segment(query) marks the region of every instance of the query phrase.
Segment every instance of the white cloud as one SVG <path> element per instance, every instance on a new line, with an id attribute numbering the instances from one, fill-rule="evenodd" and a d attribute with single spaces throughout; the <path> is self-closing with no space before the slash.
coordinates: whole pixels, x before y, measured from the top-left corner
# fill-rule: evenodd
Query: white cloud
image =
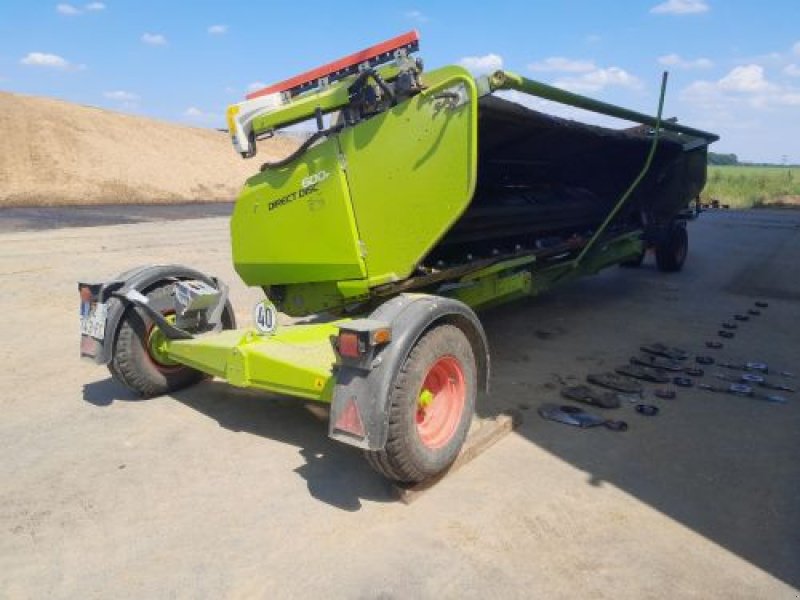
<path id="1" fill-rule="evenodd" d="M 574 60 L 563 57 L 550 57 L 543 60 L 529 64 L 528 67 L 531 71 L 538 72 L 564 72 L 575 73 L 591 71 L 597 68 L 593 61 L 585 60 Z"/>
<path id="2" fill-rule="evenodd" d="M 267 86 L 267 84 L 263 82 L 259 81 L 258 81 L 250 83 L 247 87 L 247 91 L 249 92 L 253 92 L 263 88 Z"/>
<path id="3" fill-rule="evenodd" d="M 502 57 L 494 53 L 490 53 L 482 56 L 470 56 L 462 58 L 459 62 L 460 65 L 476 74 L 489 73 L 502 69 L 503 63 Z"/>
<path id="4" fill-rule="evenodd" d="M 31 52 L 20 60 L 20 63 L 24 65 L 31 66 L 44 67 L 65 70 L 75 68 L 71 63 L 59 55 L 39 52 Z"/>
<path id="5" fill-rule="evenodd" d="M 81 11 L 73 5 L 65 3 L 61 3 L 56 6 L 56 11 L 60 14 L 68 16 L 75 16 L 81 14 Z"/>
<path id="6" fill-rule="evenodd" d="M 659 56 L 658 61 L 661 65 L 685 69 L 704 69 L 713 67 L 713 63 L 710 59 L 701 57 L 696 59 L 685 59 L 675 53 Z"/>
<path id="7" fill-rule="evenodd" d="M 794 54 L 800 56 L 800 41 L 798 41 L 793 45 L 792 50 Z"/>
<path id="8" fill-rule="evenodd" d="M 764 68 L 759 65 L 751 64 L 736 67 L 716 83 L 721 90 L 735 92 L 748 93 L 768 91 L 776 87 L 766 81 L 764 74 Z"/>
<path id="9" fill-rule="evenodd" d="M 154 34 L 146 32 L 141 36 L 141 41 L 146 44 L 154 46 L 162 46 L 167 44 L 167 40 L 165 36 L 161 34 Z"/>
<path id="10" fill-rule="evenodd" d="M 103 2 L 91 2 L 84 5 L 82 9 L 77 7 L 74 5 L 66 3 L 61 3 L 56 6 L 56 11 L 62 15 L 71 16 L 77 16 L 83 14 L 84 11 L 89 12 L 96 12 L 105 10 L 106 6 Z"/>
<path id="11" fill-rule="evenodd" d="M 654 14 L 666 14 L 677 15 L 696 14 L 706 12 L 710 9 L 709 5 L 703 0 L 668 0 L 651 8 L 650 12 Z"/>
<path id="12" fill-rule="evenodd" d="M 554 82 L 554 86 L 575 92 L 595 92 L 608 87 L 620 87 L 630 89 L 642 89 L 642 83 L 639 79 L 621 68 L 613 66 L 606 68 L 597 68 L 593 70 L 574 77 L 569 77 L 563 78 Z"/>
<path id="13" fill-rule="evenodd" d="M 783 73 L 789 76 L 794 77 L 800 77 L 800 66 L 793 63 L 788 65 L 783 69 Z"/>
<path id="14" fill-rule="evenodd" d="M 109 99 L 124 102 L 134 102 L 139 100 L 139 96 L 134 93 L 122 90 L 116 90 L 114 91 L 108 91 L 103 93 L 103 96 Z"/>
<path id="15" fill-rule="evenodd" d="M 210 35 L 225 35 L 228 31 L 228 26 L 223 24 L 218 24 L 209 26 L 207 30 Z"/>
<path id="16" fill-rule="evenodd" d="M 415 10 L 410 10 L 405 13 L 405 17 L 412 20 L 416 21 L 420 23 L 425 23 L 429 21 L 429 17 L 419 10 L 413 9 Z"/>
<path id="17" fill-rule="evenodd" d="M 775 106 L 793 106 L 800 105 L 800 91 L 790 86 L 777 84 L 768 80 L 762 66 L 754 64 L 736 66 L 718 81 L 697 80 L 681 91 L 681 99 L 688 103 L 707 109 L 717 111 L 731 107 L 743 106 L 758 109 L 763 109 Z"/>

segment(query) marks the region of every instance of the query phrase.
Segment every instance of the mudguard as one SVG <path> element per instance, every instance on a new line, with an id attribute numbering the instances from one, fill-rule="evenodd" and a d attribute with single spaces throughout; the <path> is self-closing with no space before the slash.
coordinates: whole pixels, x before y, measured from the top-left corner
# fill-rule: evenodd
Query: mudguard
<path id="1" fill-rule="evenodd" d="M 380 350 L 368 368 L 341 365 L 337 368 L 336 379 L 331 406 L 329 436 L 338 441 L 364 449 L 379 450 L 385 446 L 388 435 L 388 404 L 391 390 L 397 375 L 412 349 L 424 333 L 434 325 L 448 323 L 459 327 L 469 339 L 476 357 L 478 382 L 478 392 L 488 393 L 490 362 L 487 339 L 481 323 L 472 309 L 462 302 L 438 296 L 419 294 L 401 294 L 378 307 L 368 318 L 390 324 L 392 331 L 392 341 Z M 357 419 L 362 426 L 363 435 L 357 435 L 336 427 L 347 411 L 353 411 L 353 402 L 356 408 Z"/>
<path id="2" fill-rule="evenodd" d="M 192 268 L 181 265 L 151 265 L 141 266 L 122 273 L 113 279 L 102 284 L 98 293 L 97 301 L 107 303 L 106 325 L 103 341 L 97 344 L 97 350 L 94 359 L 97 364 L 108 364 L 112 358 L 112 348 L 118 332 L 123 315 L 129 307 L 129 302 L 118 297 L 133 289 L 144 294 L 157 284 L 166 281 L 172 281 L 196 279 L 217 287 L 218 283 L 216 279 Z M 232 308 L 227 304 L 226 312 L 230 320 L 235 320 Z M 235 321 L 231 326 L 235 329 Z"/>

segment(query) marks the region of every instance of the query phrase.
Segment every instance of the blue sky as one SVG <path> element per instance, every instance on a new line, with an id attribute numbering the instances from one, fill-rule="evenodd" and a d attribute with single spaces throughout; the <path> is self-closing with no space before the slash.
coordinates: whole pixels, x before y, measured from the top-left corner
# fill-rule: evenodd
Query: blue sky
<path id="1" fill-rule="evenodd" d="M 661 70 L 670 70 L 666 112 L 689 124 L 722 134 L 715 151 L 734 152 L 747 161 L 800 162 L 800 0 L 635 0 L 608 2 L 593 0 L 482 2 L 447 1 L 429 2 L 281 2 L 112 0 L 71 2 L 0 1 L 0 90 L 56 97 L 75 102 L 201 126 L 223 126 L 224 107 L 241 99 L 251 85 L 274 82 L 416 27 L 421 35 L 421 54 L 429 68 L 457 62 L 477 71 L 503 67 L 543 81 L 646 112 L 654 112 Z M 577 118 L 577 112 L 556 108 L 557 113 Z"/>

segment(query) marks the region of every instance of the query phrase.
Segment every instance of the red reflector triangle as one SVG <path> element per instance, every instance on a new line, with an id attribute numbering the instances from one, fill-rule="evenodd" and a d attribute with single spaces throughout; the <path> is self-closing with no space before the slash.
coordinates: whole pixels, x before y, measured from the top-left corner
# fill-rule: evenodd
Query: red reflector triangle
<path id="1" fill-rule="evenodd" d="M 351 397 L 347 402 L 335 425 L 336 429 L 349 433 L 361 438 L 365 438 L 365 429 L 354 397 Z"/>

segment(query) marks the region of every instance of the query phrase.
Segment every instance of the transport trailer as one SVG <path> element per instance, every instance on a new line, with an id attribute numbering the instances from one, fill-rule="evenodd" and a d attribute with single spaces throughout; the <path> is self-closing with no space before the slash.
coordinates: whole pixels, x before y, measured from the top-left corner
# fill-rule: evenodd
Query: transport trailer
<path id="1" fill-rule="evenodd" d="M 397 482 L 419 482 L 439 474 L 455 460 L 468 432 L 478 396 L 488 391 L 490 364 L 488 342 L 475 310 L 531 295 L 613 265 L 638 266 L 651 247 L 661 271 L 680 271 L 688 250 L 687 223 L 706 178 L 707 147 L 718 136 L 661 118 L 666 80 L 665 73 L 657 115 L 649 116 L 572 93 L 503 70 L 478 78 L 456 65 L 424 72 L 414 31 L 254 93 L 226 111 L 233 146 L 244 158 L 256 157 L 258 142 L 289 126 L 308 120 L 317 130 L 288 157 L 262 166 L 244 185 L 230 220 L 234 267 L 244 283 L 265 291 L 247 325 L 238 329 L 223 281 L 181 265 L 148 265 L 125 272 L 109 282 L 81 282 L 81 355 L 107 367 L 115 379 L 145 397 L 168 393 L 215 375 L 234 386 L 258 389 L 330 405 L 329 437 L 363 450 L 371 466 Z M 541 98 L 631 121 L 632 128 L 615 130 L 554 117 L 510 101 L 508 97 Z M 293 325 L 278 325 L 278 312 L 306 319 Z"/>

